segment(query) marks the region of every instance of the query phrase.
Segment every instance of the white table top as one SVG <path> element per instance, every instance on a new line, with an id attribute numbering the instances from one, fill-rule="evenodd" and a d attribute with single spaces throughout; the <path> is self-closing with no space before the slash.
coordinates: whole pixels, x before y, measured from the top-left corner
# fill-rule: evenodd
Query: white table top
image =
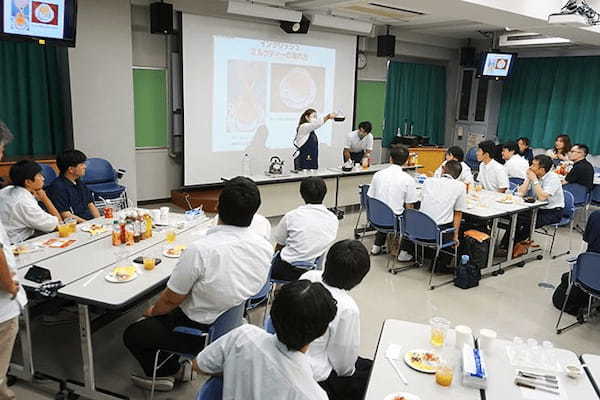
<path id="1" fill-rule="evenodd" d="M 376 355 L 366 395 L 364 400 L 383 400 L 387 395 L 397 392 L 405 392 L 413 394 L 424 400 L 450 399 L 455 400 L 480 400 L 480 390 L 463 387 L 460 378 L 460 368 L 455 369 L 454 379 L 451 387 L 442 387 L 436 383 L 434 374 L 424 374 L 411 369 L 402 361 L 397 363 L 409 384 L 404 385 L 389 362 L 385 357 L 386 350 L 390 344 L 397 344 L 402 346 L 401 353 L 416 349 L 429 349 L 430 327 L 426 325 L 396 320 L 386 320 L 380 337 Z M 448 341 L 449 346 L 454 346 L 454 331 L 450 330 Z"/>
<path id="2" fill-rule="evenodd" d="M 137 266 L 139 277 L 129 282 L 121 283 L 113 283 L 106 281 L 105 276 L 117 265 L 113 259 L 102 268 L 74 282 L 59 290 L 59 294 L 64 297 L 75 299 L 79 302 L 101 305 L 108 308 L 117 309 L 142 296 L 148 291 L 160 285 L 169 278 L 179 259 L 165 257 L 162 253 L 164 246 L 163 240 L 149 247 L 143 248 L 134 248 L 127 258 L 128 262 L 139 256 L 159 257 L 163 261 L 151 271 L 145 271 L 142 265 L 129 262 L 124 264 Z M 174 245 L 189 245 L 200 238 L 212 224 L 207 220 L 200 224 L 195 226 L 179 235 Z"/>
<path id="3" fill-rule="evenodd" d="M 600 384 L 600 355 L 584 354 L 581 357 L 590 376 L 597 388 Z M 598 397 L 600 397 L 600 393 L 598 393 Z"/>
<path id="4" fill-rule="evenodd" d="M 512 400 L 527 399 L 531 397 L 525 397 L 522 390 L 531 391 L 517 387 L 514 383 L 516 369 L 511 364 L 507 354 L 506 347 L 512 342 L 505 340 L 495 340 L 491 353 L 484 355 L 489 374 L 486 396 L 487 400 L 504 400 L 508 399 Z M 568 400 L 589 400 L 597 398 L 597 396 L 592 385 L 588 379 L 584 376 L 576 380 L 566 376 L 564 372 L 556 373 L 559 380 L 559 385 L 563 392 L 560 397 L 552 395 L 548 397 L 540 392 L 535 392 L 541 395 L 540 399 Z M 560 349 L 555 349 L 555 353 L 562 367 L 570 364 L 581 365 L 576 354 L 568 350 Z"/>

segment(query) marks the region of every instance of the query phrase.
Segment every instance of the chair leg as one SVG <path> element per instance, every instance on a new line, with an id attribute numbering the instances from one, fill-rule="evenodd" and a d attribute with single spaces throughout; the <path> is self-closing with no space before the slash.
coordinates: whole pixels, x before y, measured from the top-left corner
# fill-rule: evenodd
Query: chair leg
<path id="1" fill-rule="evenodd" d="M 438 246 L 436 249 L 436 253 L 433 261 L 431 275 L 430 274 L 429 286 L 430 290 L 432 290 L 436 287 L 432 285 L 433 277 L 435 273 L 436 265 L 437 267 L 437 261 L 439 256 L 440 250 Z"/>
<path id="2" fill-rule="evenodd" d="M 557 334 L 561 334 L 564 331 L 576 325 L 581 324 L 585 321 L 581 322 L 579 320 L 569 325 L 562 328 L 559 328 L 560 322 L 564 313 L 573 285 L 571 284 L 570 284 L 567 290 L 561 311 L 555 328 Z"/>
<path id="3" fill-rule="evenodd" d="M 150 398 L 150 400 L 153 400 L 154 396 L 155 389 L 156 377 L 158 366 L 158 357 L 159 359 L 160 350 L 157 350 L 155 356 L 154 366 L 153 370 L 152 383 Z"/>

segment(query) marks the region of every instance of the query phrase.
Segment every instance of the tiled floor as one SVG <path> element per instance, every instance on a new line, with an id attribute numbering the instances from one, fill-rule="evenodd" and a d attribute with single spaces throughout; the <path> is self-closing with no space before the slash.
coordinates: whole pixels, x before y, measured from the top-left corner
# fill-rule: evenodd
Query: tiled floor
<path id="1" fill-rule="evenodd" d="M 393 318 L 425 323 L 433 316 L 444 316 L 451 320 L 453 325 L 462 324 L 472 327 L 475 332 L 484 327 L 495 329 L 502 338 L 521 337 L 552 341 L 556 346 L 569 349 L 579 353 L 600 353 L 600 325 L 594 322 L 572 329 L 560 335 L 554 334 L 554 326 L 559 313 L 551 303 L 552 290 L 539 288 L 537 284 L 544 279 L 558 285 L 561 275 L 568 267 L 564 257 L 553 261 L 548 257 L 542 261 L 531 262 L 524 267 L 509 270 L 503 275 L 482 280 L 479 287 L 468 290 L 462 290 L 450 285 L 431 291 L 425 286 L 429 275 L 423 270 L 410 270 L 394 275 L 387 273 L 385 256 L 372 257 L 372 269 L 361 285 L 351 292 L 361 308 L 361 356 L 373 357 L 382 323 L 385 319 Z M 133 386 L 129 380 L 129 374 L 139 368 L 123 346 L 121 337 L 126 326 L 141 315 L 143 307 L 140 306 L 98 332 L 93 336 L 98 386 L 128 395 L 132 399 L 145 399 L 147 394 Z M 34 329 L 34 349 L 36 368 L 55 376 L 65 376 L 80 380 L 81 358 L 78 343 L 76 324 L 50 328 L 37 325 Z M 56 384 L 47 385 L 44 392 L 19 382 L 15 388 L 19 399 L 43 399 L 54 398 Z M 173 392 L 156 396 L 160 399 L 192 399 L 203 380 L 197 380 L 180 386 Z M 347 214 L 341 224 L 339 238 L 351 238 L 357 214 Z M 568 246 L 568 231 L 561 231 L 557 246 L 559 250 Z M 580 234 L 573 234 L 573 248 L 579 250 L 581 246 Z M 370 249 L 372 238 L 366 238 L 364 242 Z M 539 237 L 539 241 L 543 246 L 546 240 Z"/>

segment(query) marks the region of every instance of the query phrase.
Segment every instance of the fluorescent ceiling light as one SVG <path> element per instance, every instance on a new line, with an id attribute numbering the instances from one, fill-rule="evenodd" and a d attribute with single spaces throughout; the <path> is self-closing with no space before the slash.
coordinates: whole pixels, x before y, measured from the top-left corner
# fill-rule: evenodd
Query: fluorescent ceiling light
<path id="1" fill-rule="evenodd" d="M 312 25 L 355 32 L 367 34 L 371 32 L 372 28 L 372 23 L 366 22 L 345 18 L 324 15 L 318 14 L 309 15 Z"/>
<path id="2" fill-rule="evenodd" d="M 300 22 L 303 14 L 299 11 L 263 5 L 247 1 L 229 1 L 228 3 L 227 12 L 233 14 L 270 19 L 282 21 L 296 22 Z"/>

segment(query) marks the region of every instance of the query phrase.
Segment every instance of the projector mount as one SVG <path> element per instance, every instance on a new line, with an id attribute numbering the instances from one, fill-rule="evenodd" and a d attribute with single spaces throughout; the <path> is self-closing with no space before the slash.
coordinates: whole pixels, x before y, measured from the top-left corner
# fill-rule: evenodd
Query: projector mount
<path id="1" fill-rule="evenodd" d="M 588 25 L 600 25 L 600 14 L 587 4 L 585 0 L 569 0 L 562 8 L 560 14 L 578 14 L 588 19 Z"/>

